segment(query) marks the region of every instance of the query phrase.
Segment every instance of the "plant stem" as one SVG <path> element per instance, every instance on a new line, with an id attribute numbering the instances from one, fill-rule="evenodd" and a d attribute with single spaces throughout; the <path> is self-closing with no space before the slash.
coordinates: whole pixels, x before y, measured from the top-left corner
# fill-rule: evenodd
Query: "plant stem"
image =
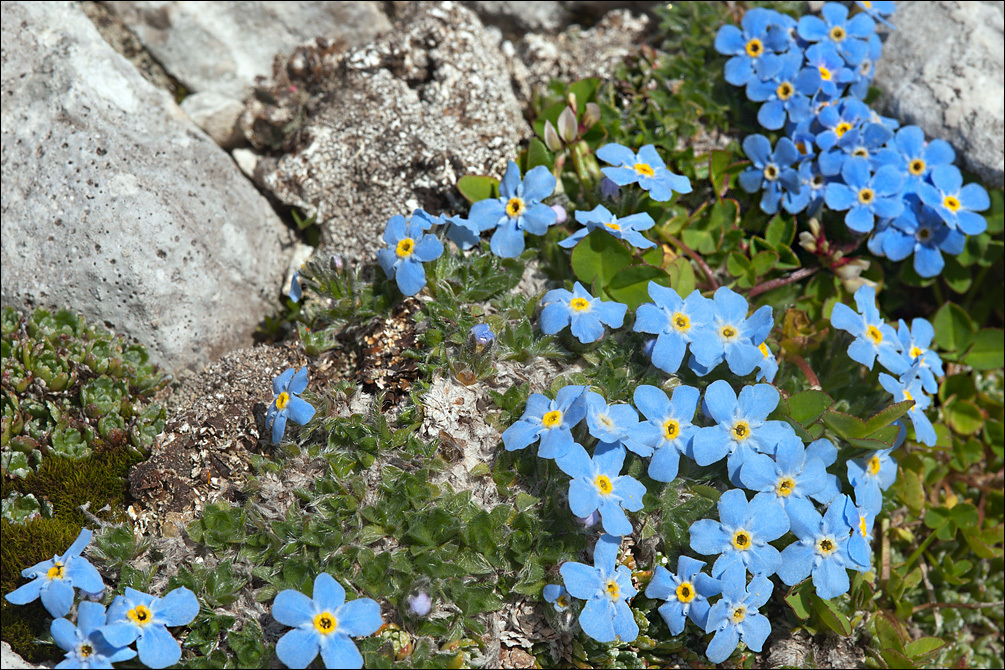
<path id="1" fill-rule="evenodd" d="M 799 367 L 806 377 L 813 389 L 822 389 L 821 385 L 817 376 L 805 359 L 797 354 L 787 353 L 784 356 Z"/>
<path id="2" fill-rule="evenodd" d="M 940 609 L 945 608 L 957 608 L 978 610 L 992 608 L 1001 608 L 1005 605 L 1005 601 L 999 600 L 1000 601 L 981 603 L 960 603 L 930 602 L 921 604 L 914 608 L 914 612 L 932 608 Z"/>
<path id="3" fill-rule="evenodd" d="M 762 293 L 793 283 L 800 281 L 815 274 L 820 268 L 819 266 L 811 268 L 802 268 L 788 275 L 758 284 L 751 288 L 747 295 L 748 300 Z"/>
<path id="4" fill-rule="evenodd" d="M 933 531 L 911 555 L 901 567 L 905 574 L 913 564 L 936 538 L 936 533 Z"/>
<path id="5" fill-rule="evenodd" d="M 661 236 L 670 243 L 676 246 L 695 262 L 706 276 L 712 285 L 712 290 L 719 289 L 719 284 L 715 278 L 713 272 L 701 256 L 691 249 L 679 239 L 671 235 L 661 233 Z"/>

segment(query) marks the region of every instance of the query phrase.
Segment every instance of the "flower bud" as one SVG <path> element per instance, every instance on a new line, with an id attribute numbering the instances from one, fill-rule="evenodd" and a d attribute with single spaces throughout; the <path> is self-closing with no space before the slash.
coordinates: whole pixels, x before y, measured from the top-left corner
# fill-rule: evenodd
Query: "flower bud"
<path id="1" fill-rule="evenodd" d="M 567 143 L 574 141 L 578 133 L 576 114 L 573 108 L 566 107 L 559 116 L 558 121 L 558 132 L 561 139 Z"/>
<path id="2" fill-rule="evenodd" d="M 549 119 L 545 124 L 544 131 L 544 142 L 548 149 L 554 152 L 560 151 L 564 146 L 555 129 L 555 128 Z"/>
<path id="3" fill-rule="evenodd" d="M 583 127 L 588 129 L 600 121 L 601 115 L 599 104 L 593 103 L 588 103 L 581 121 Z"/>

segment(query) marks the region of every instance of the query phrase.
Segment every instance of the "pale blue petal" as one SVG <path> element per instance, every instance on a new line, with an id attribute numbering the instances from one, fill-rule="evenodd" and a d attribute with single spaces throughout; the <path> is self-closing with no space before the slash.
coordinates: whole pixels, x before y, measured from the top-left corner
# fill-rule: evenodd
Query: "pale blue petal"
<path id="1" fill-rule="evenodd" d="M 379 603 L 369 598 L 360 598 L 348 602 L 337 609 L 336 618 L 339 626 L 338 630 L 346 635 L 354 637 L 371 635 L 379 629 L 383 623 Z"/>
<path id="2" fill-rule="evenodd" d="M 156 621 L 171 626 L 180 626 L 190 624 L 199 612 L 200 606 L 198 600 L 192 591 L 184 587 L 179 587 L 174 589 L 162 598 L 156 601 L 151 609 Z"/>
<path id="3" fill-rule="evenodd" d="M 426 278 L 422 264 L 414 260 L 409 259 L 402 262 L 399 266 L 395 276 L 396 281 L 400 291 L 407 296 L 411 296 L 416 294 L 426 285 Z"/>
<path id="4" fill-rule="evenodd" d="M 69 612 L 74 600 L 74 591 L 71 585 L 64 580 L 52 580 L 46 588 L 40 589 L 40 596 L 42 603 L 50 614 L 56 618 L 65 616 Z"/>
<path id="5" fill-rule="evenodd" d="M 300 628 L 296 628 L 288 632 L 277 642 L 275 652 L 280 661 L 289 668 L 306 668 L 317 656 L 320 650 L 319 634 L 313 630 Z"/>
<path id="6" fill-rule="evenodd" d="M 181 649 L 180 645 L 163 625 L 154 624 L 147 627 L 137 639 L 137 649 L 140 661 L 149 668 L 165 668 L 176 664 L 181 659 Z"/>
<path id="7" fill-rule="evenodd" d="M 613 615 L 614 607 L 610 600 L 598 598 L 588 601 L 579 616 L 579 622 L 583 632 L 598 642 L 605 643 L 614 641 L 616 637 Z"/>
<path id="8" fill-rule="evenodd" d="M 289 418 L 299 425 L 306 425 L 313 417 L 316 411 L 315 408 L 306 401 L 296 396 L 291 396 L 287 407 Z"/>
<path id="9" fill-rule="evenodd" d="M 285 626 L 297 627 L 306 622 L 311 621 L 315 613 L 312 600 L 305 595 L 293 589 L 287 589 L 279 593 L 274 600 L 271 613 L 274 619 Z"/>
<path id="10" fill-rule="evenodd" d="M 561 565 L 560 572 L 566 589 L 570 595 L 576 598 L 588 600 L 597 595 L 605 586 L 598 570 L 591 566 L 576 562 L 566 562 Z"/>

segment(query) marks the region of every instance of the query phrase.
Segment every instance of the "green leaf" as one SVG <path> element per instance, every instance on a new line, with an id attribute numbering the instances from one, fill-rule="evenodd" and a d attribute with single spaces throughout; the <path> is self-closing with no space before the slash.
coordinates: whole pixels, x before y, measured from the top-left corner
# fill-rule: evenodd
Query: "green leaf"
<path id="1" fill-rule="evenodd" d="M 958 262 L 954 256 L 947 256 L 945 260 L 945 266 L 941 276 L 951 290 L 958 294 L 965 294 L 969 289 L 972 283 L 973 277 L 973 273 Z"/>
<path id="2" fill-rule="evenodd" d="M 622 269 L 615 275 L 607 285 L 607 291 L 614 300 L 626 304 L 629 310 L 635 310 L 640 305 L 649 301 L 648 287 L 651 280 L 662 286 L 670 286 L 670 276 L 660 268 L 649 265 L 634 265 Z"/>
<path id="3" fill-rule="evenodd" d="M 812 615 L 812 605 L 808 589 L 805 582 L 801 587 L 797 587 L 791 590 L 789 594 L 784 598 L 786 602 L 792 609 L 798 619 L 805 621 Z"/>
<path id="4" fill-rule="evenodd" d="M 933 324 L 935 332 L 935 342 L 941 348 L 948 351 L 960 351 L 968 344 L 976 329 L 967 313 L 960 307 L 953 303 L 946 303 L 936 314 L 933 320 Z"/>
<path id="5" fill-rule="evenodd" d="M 554 169 L 554 157 L 541 140 L 533 137 L 530 141 L 526 154 L 526 162 L 525 173 L 537 166 L 544 166 L 550 171 Z"/>
<path id="6" fill-rule="evenodd" d="M 1001 329 L 982 329 L 973 336 L 971 347 L 963 358 L 963 362 L 979 370 L 993 370 L 1005 366 L 1005 350 L 1003 350 L 1003 339 L 1005 335 Z"/>
<path id="7" fill-rule="evenodd" d="M 741 277 L 747 274 L 752 268 L 751 261 L 745 256 L 738 252 L 734 252 L 728 257 L 726 266 L 731 275 L 735 277 Z"/>
<path id="8" fill-rule="evenodd" d="M 901 417 L 909 411 L 913 405 L 913 401 L 905 400 L 891 405 L 882 410 L 866 420 L 866 435 L 872 436 L 882 429 L 890 427 L 893 422 Z M 899 429 L 894 428 L 894 438 Z"/>
<path id="9" fill-rule="evenodd" d="M 852 631 L 852 627 L 847 617 L 837 609 L 834 603 L 830 600 L 825 600 L 814 594 L 811 595 L 811 600 L 814 608 L 821 619 L 829 628 L 840 635 L 847 637 L 851 635 Z"/>
<path id="10" fill-rule="evenodd" d="M 793 219 L 776 215 L 772 218 L 767 227 L 764 234 L 765 240 L 773 246 L 777 247 L 781 246 L 788 247 L 792 244 L 795 234 L 795 223 Z"/>
<path id="11" fill-rule="evenodd" d="M 874 626 L 876 635 L 879 639 L 879 646 L 900 652 L 904 652 L 904 639 L 896 623 L 884 613 L 880 613 L 874 620 Z"/>
<path id="12" fill-rule="evenodd" d="M 962 435 L 973 435 L 983 426 L 983 417 L 980 408 L 973 401 L 954 399 L 944 407 L 946 420 L 955 433 Z"/>
<path id="13" fill-rule="evenodd" d="M 598 283 L 600 287 L 606 287 L 614 276 L 621 270 L 629 265 L 631 261 L 631 254 L 625 246 L 614 237 L 600 230 L 595 230 L 577 244 L 572 253 L 571 264 L 576 277 L 585 284 Z"/>
<path id="14" fill-rule="evenodd" d="M 600 78 L 591 77 L 580 80 L 569 85 L 568 92 L 575 94 L 577 103 L 577 113 L 582 114 L 585 110 L 587 103 L 595 100 L 596 96 L 596 92 L 600 85 Z"/>
<path id="15" fill-rule="evenodd" d="M 1005 200 L 1002 189 L 994 189 L 989 191 L 989 195 L 991 202 L 990 208 L 985 216 L 987 223 L 987 233 L 993 235 L 999 234 L 1005 230 Z"/>
<path id="16" fill-rule="evenodd" d="M 772 270 L 775 266 L 779 259 L 779 253 L 769 250 L 765 250 L 757 253 L 751 258 L 751 263 L 756 276 L 761 276 Z"/>
<path id="17" fill-rule="evenodd" d="M 693 268 L 688 258 L 682 256 L 675 259 L 668 269 L 670 280 L 670 285 L 680 296 L 685 298 L 693 292 L 695 288 L 695 277 Z"/>
<path id="18" fill-rule="evenodd" d="M 794 419 L 804 425 L 815 421 L 833 405 L 833 399 L 827 394 L 821 391 L 809 390 L 795 394 L 787 399 L 790 415 Z"/>
<path id="19" fill-rule="evenodd" d="M 917 667 L 910 659 L 901 652 L 896 650 L 887 648 L 880 652 L 888 667 L 900 670 L 912 670 Z"/>
<path id="20" fill-rule="evenodd" d="M 823 414 L 823 420 L 826 425 L 840 437 L 847 439 L 867 437 L 866 424 L 862 420 L 854 416 L 845 413 L 829 410 Z"/>
<path id="21" fill-rule="evenodd" d="M 461 194 L 471 203 L 490 198 L 499 198 L 499 180 L 489 176 L 477 175 L 465 175 L 458 180 L 457 187 Z"/>
<path id="22" fill-rule="evenodd" d="M 934 637 L 922 637 L 907 644 L 904 649 L 905 655 L 915 660 L 919 660 L 921 657 L 928 656 L 943 648 L 946 643 L 941 639 Z"/>
<path id="23" fill-rule="evenodd" d="M 925 493 L 921 476 L 913 470 L 905 468 L 902 475 L 897 481 L 899 496 L 915 516 L 920 516 L 925 504 Z"/>

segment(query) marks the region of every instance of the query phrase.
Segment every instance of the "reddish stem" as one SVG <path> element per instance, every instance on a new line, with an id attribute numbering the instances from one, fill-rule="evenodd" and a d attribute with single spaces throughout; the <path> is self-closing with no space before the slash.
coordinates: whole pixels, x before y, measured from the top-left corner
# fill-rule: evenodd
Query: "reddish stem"
<path id="1" fill-rule="evenodd" d="M 812 388 L 819 389 L 822 387 L 817 376 L 804 358 L 796 354 L 786 352 L 785 355 L 786 358 L 795 364 L 801 369 L 809 382 Z"/>
<path id="2" fill-rule="evenodd" d="M 679 239 L 673 236 L 668 235 L 664 235 L 665 239 L 679 248 L 699 266 L 710 282 L 713 290 L 718 289 L 720 285 L 715 278 L 713 272 L 701 256 L 691 249 Z"/>
<path id="3" fill-rule="evenodd" d="M 820 268 L 819 267 L 803 268 L 783 277 L 777 278 L 754 286 L 747 294 L 748 300 L 762 293 L 793 283 L 800 281 L 815 274 Z"/>

